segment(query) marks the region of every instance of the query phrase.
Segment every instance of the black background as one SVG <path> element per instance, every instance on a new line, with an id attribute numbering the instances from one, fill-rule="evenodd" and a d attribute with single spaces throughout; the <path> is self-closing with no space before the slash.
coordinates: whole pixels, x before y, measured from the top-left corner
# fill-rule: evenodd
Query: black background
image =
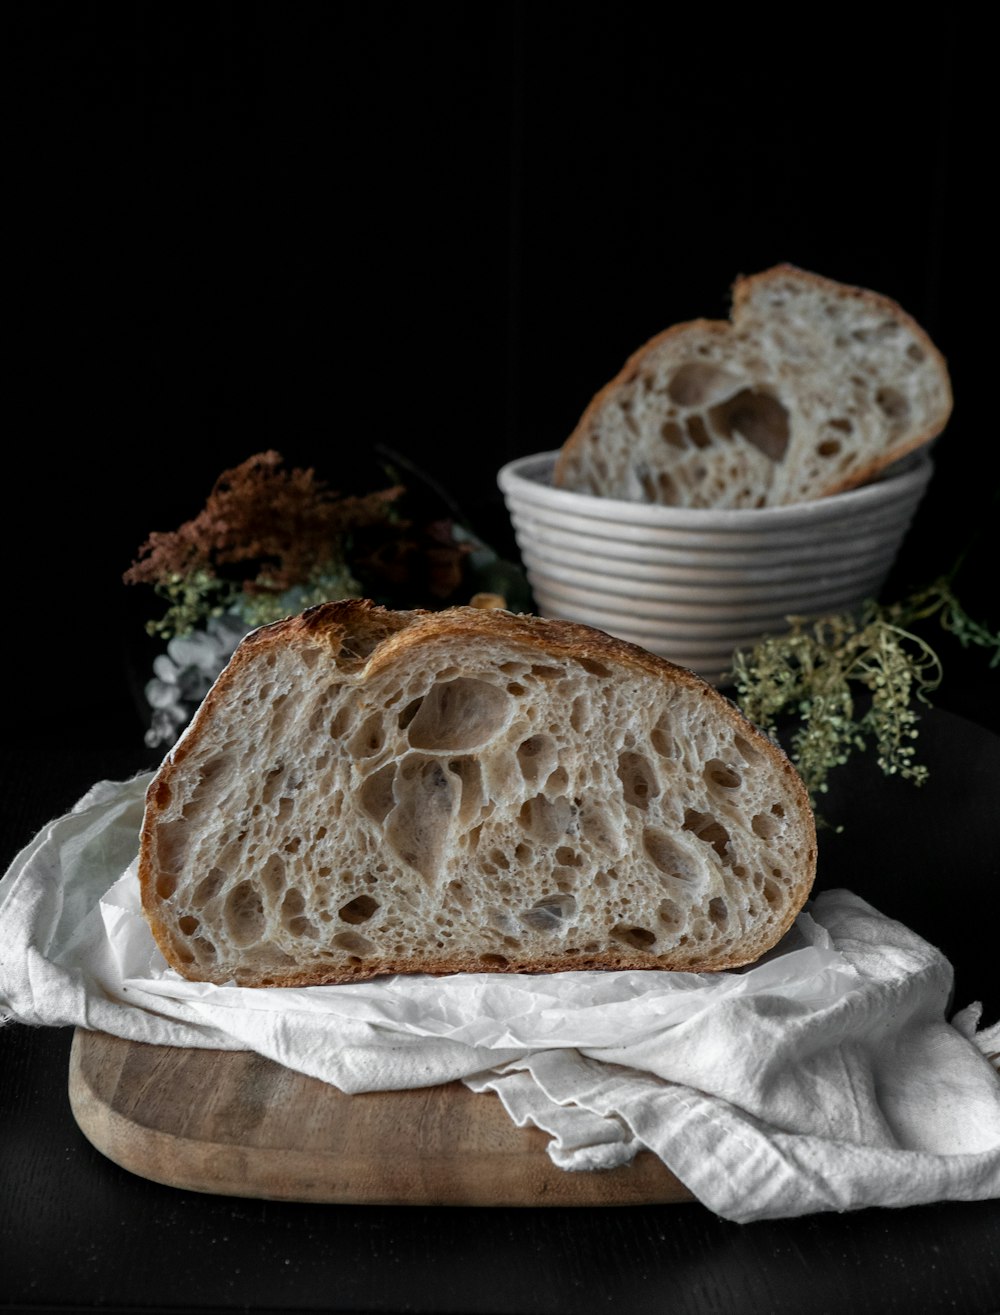
<path id="1" fill-rule="evenodd" d="M 946 570 L 973 540 L 964 593 L 971 608 L 993 607 L 992 379 L 985 358 L 992 293 L 981 116 L 989 85 L 975 41 L 947 12 L 880 31 L 866 12 L 844 10 L 789 26 L 756 7 L 744 16 L 635 4 L 11 4 L 4 11 L 14 36 L 12 146 L 7 156 L 9 370 L 6 589 L 11 654 L 18 670 L 8 729 L 141 735 L 126 679 L 130 648 L 154 600 L 120 580 L 150 529 L 172 529 L 198 511 L 220 470 L 269 447 L 344 488 L 373 486 L 375 444 L 397 449 L 447 488 L 479 531 L 507 554 L 515 551 L 494 474 L 511 457 L 560 445 L 589 399 L 638 344 L 671 322 L 726 314 L 732 278 L 783 260 L 892 295 L 923 323 L 950 361 L 956 393 L 955 417 L 937 448 L 937 474 L 898 567 L 899 588 Z"/>
<path id="2" fill-rule="evenodd" d="M 559 446 L 594 393 L 643 340 L 678 319 L 726 315 L 731 280 L 783 260 L 893 296 L 924 325 L 949 359 L 957 402 L 936 452 L 936 473 L 887 592 L 929 580 L 970 551 L 958 583 L 971 611 L 997 618 L 995 430 L 992 46 L 961 11 L 897 9 L 883 27 L 875 6 L 723 9 L 628 3 L 325 3 L 247 0 L 130 4 L 12 0 L 2 8 L 11 59 L 4 172 L 6 356 L 5 539 L 4 834 L 20 843 L 97 776 L 136 770 L 143 727 L 129 686 L 149 597 L 120 580 L 150 530 L 173 528 L 198 512 L 219 471 L 269 447 L 342 487 L 371 485 L 375 445 L 393 447 L 446 486 L 478 530 L 505 552 L 515 551 L 494 475 L 511 457 Z M 112 1304 L 437 1310 L 705 1309 L 982 1311 L 996 1307 L 995 1203 L 830 1215 L 737 1229 L 697 1207 L 612 1212 L 492 1211 L 487 1222 L 467 1211 L 355 1210 L 198 1197 L 129 1177 L 84 1144 L 64 1100 L 68 1034 L 14 1027 L 0 1106 L 8 1128 L 9 1295 L 67 1309 Z M 852 809 L 844 834 L 823 833 L 825 884 L 850 884 L 958 959 L 957 1006 L 981 995 L 996 1018 L 989 892 L 995 890 L 995 740 L 951 713 L 1000 729 L 1000 710 L 983 662 L 948 650 L 947 696 L 926 727 L 931 776 L 925 795 L 878 777 L 870 761 L 833 787 L 828 812 Z"/>

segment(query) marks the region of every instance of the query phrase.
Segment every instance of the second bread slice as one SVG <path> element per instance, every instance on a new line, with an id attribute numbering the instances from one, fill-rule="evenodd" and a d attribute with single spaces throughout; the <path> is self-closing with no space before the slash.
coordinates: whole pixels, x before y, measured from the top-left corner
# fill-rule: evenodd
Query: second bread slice
<path id="1" fill-rule="evenodd" d="M 941 355 L 922 328 L 891 299 L 784 265 L 735 283 L 731 321 L 700 320 L 671 327 L 638 350 L 591 403 L 559 454 L 553 478 L 558 487 L 621 500 L 691 507 L 752 508 L 810 501 L 859 485 L 935 437 L 947 423 L 952 403 L 948 371 Z"/>

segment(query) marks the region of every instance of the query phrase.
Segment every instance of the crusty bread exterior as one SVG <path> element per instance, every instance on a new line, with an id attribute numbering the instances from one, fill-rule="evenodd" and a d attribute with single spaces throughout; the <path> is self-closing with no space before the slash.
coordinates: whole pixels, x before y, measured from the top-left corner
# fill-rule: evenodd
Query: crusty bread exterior
<path id="1" fill-rule="evenodd" d="M 815 827 L 803 783 L 781 750 L 746 721 L 726 698 L 686 670 L 590 627 L 469 607 L 435 613 L 386 611 L 364 600 L 323 605 L 248 635 L 148 788 L 139 862 L 143 907 L 164 957 L 187 979 L 249 986 L 331 984 L 387 973 L 652 968 L 714 971 L 752 962 L 777 942 L 807 898 L 816 869 Z"/>
<path id="2" fill-rule="evenodd" d="M 618 375 L 595 396 L 560 452 L 552 478 L 557 487 L 623 500 L 693 507 L 744 508 L 793 504 L 826 497 L 871 480 L 891 464 L 937 437 L 951 415 L 952 395 L 946 362 L 923 329 L 890 298 L 784 265 L 735 282 L 730 321 L 697 320 L 668 328 L 634 353 Z"/>

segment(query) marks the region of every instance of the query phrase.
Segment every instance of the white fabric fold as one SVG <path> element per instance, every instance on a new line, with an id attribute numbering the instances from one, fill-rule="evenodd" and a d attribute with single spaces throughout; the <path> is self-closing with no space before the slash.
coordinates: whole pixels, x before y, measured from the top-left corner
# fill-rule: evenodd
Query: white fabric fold
<path id="1" fill-rule="evenodd" d="M 135 862 L 147 776 L 95 785 L 70 814 L 55 820 L 16 858 L 0 884 L 0 1006 L 23 1023 L 82 1026 L 156 1044 L 251 1050 L 350 1092 L 406 1089 L 462 1079 L 473 1091 L 495 1091 L 516 1124 L 534 1124 L 550 1133 L 549 1155 L 563 1169 L 598 1171 L 627 1164 L 642 1148 L 656 1153 L 705 1205 L 726 1218 L 744 1221 L 830 1210 L 1000 1196 L 1000 1079 L 986 1056 L 1000 1049 L 1000 1027 L 980 1031 L 981 1006 L 972 1005 L 947 1021 L 952 968 L 937 950 L 848 891 L 821 893 L 779 947 L 750 969 L 717 975 L 650 971 L 521 975 L 396 976 L 340 986 L 260 990 L 186 982 L 164 963 L 142 914 Z"/>

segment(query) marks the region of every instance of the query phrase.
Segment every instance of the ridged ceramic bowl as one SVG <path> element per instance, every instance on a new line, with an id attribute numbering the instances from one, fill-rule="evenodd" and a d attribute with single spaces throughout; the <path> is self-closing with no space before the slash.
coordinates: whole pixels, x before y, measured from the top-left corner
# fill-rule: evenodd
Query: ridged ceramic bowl
<path id="1" fill-rule="evenodd" d="M 814 502 L 755 510 L 719 510 L 664 507 L 603 498 L 551 487 L 556 451 L 523 457 L 501 468 L 498 477 L 539 614 L 593 625 L 689 668 L 716 684 L 724 684 L 735 651 L 788 628 L 788 617 L 850 611 L 879 593 L 933 472 L 930 458 L 923 456 L 870 485 Z"/>

